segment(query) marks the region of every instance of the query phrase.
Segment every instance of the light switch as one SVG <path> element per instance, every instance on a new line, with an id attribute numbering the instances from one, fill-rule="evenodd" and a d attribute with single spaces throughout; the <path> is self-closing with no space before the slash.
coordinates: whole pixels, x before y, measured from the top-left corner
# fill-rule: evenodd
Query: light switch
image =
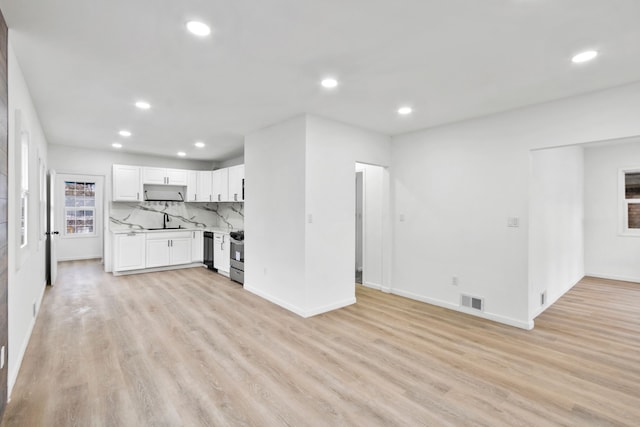
<path id="1" fill-rule="evenodd" d="M 507 224 L 508 227 L 519 227 L 519 217 L 508 217 Z"/>

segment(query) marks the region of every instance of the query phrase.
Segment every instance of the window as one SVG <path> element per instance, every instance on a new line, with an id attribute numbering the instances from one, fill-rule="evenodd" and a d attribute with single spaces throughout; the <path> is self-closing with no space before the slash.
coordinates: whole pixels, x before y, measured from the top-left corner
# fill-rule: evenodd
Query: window
<path id="1" fill-rule="evenodd" d="M 622 230 L 623 234 L 634 235 L 640 236 L 640 169 L 634 170 L 625 170 L 621 171 L 621 190 L 623 203 L 622 210 Z"/>
<path id="2" fill-rule="evenodd" d="M 92 182 L 65 181 L 65 228 L 64 233 L 66 237 L 94 236 L 96 234 L 95 225 L 95 204 L 96 200 L 95 195 L 96 183 Z"/>
<path id="3" fill-rule="evenodd" d="M 20 164 L 21 168 L 20 215 L 20 247 L 23 248 L 27 246 L 28 242 L 29 193 L 29 137 L 27 133 L 23 133 L 21 140 L 21 158 Z"/>

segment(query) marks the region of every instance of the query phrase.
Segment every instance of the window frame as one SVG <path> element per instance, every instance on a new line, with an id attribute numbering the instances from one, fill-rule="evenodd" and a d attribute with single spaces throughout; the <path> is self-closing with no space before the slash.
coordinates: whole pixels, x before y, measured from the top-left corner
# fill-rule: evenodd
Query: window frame
<path id="1" fill-rule="evenodd" d="M 640 228 L 628 228 L 628 208 L 629 204 L 640 204 L 640 198 L 636 199 L 626 199 L 626 175 L 630 173 L 640 173 L 640 167 L 635 167 L 631 168 L 619 169 L 619 222 L 620 220 L 619 229 L 619 233 L 621 236 L 636 237 L 640 237 Z"/>
<path id="2" fill-rule="evenodd" d="M 89 238 L 93 238 L 97 236 L 97 221 L 96 214 L 98 202 L 94 188 L 94 205 L 92 206 L 66 206 L 66 192 L 62 195 L 64 204 L 63 207 L 63 216 L 62 221 L 63 223 L 62 230 L 63 228 L 62 237 L 68 239 Z M 90 233 L 69 233 L 67 227 L 67 211 L 92 211 L 93 225 L 93 231 Z M 97 182 L 84 180 L 82 181 L 79 180 L 71 181 L 64 180 L 66 186 L 67 181 L 76 184 L 80 183 L 85 184 L 89 183 L 93 184 L 96 189 L 97 187 Z"/>
<path id="3" fill-rule="evenodd" d="M 19 231 L 18 242 L 20 250 L 25 250 L 29 244 L 29 233 L 30 229 L 29 218 L 29 211 L 30 205 L 29 198 L 30 194 L 29 189 L 29 176 L 30 172 L 29 168 L 30 156 L 30 136 L 28 132 L 22 130 L 20 137 L 20 199 L 19 222 L 20 226 Z"/>

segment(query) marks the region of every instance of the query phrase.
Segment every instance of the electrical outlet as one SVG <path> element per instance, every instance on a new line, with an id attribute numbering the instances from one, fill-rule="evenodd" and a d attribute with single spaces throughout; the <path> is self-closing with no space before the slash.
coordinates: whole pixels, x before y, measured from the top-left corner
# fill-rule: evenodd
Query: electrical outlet
<path id="1" fill-rule="evenodd" d="M 451 284 L 454 286 L 458 286 L 459 281 L 457 276 L 452 276 Z"/>
<path id="2" fill-rule="evenodd" d="M 36 302 L 34 302 L 32 308 L 33 314 L 32 312 L 34 318 L 36 315 Z"/>
<path id="3" fill-rule="evenodd" d="M 540 294 L 540 300 L 541 306 L 544 306 L 546 303 L 546 291 L 545 291 Z"/>
<path id="4" fill-rule="evenodd" d="M 405 222 L 405 216 L 404 214 L 400 214 L 399 217 L 399 221 L 401 222 Z"/>
<path id="5" fill-rule="evenodd" d="M 263 272 L 264 275 L 267 275 L 267 269 L 268 268 L 264 267 Z"/>

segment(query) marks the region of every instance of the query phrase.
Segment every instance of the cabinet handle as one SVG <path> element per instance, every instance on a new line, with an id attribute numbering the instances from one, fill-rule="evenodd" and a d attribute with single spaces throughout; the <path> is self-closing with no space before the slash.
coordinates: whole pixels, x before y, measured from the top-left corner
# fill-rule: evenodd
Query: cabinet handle
<path id="1" fill-rule="evenodd" d="M 221 201 L 221 194 L 218 194 L 218 201 Z"/>
<path id="2" fill-rule="evenodd" d="M 194 194 L 194 200 L 197 201 L 197 194 Z"/>
<path id="3" fill-rule="evenodd" d="M 212 195 L 209 195 L 210 201 L 211 203 L 212 199 Z"/>
<path id="4" fill-rule="evenodd" d="M 234 201 L 238 202 L 237 201 L 238 197 L 237 199 L 237 193 L 234 193 Z"/>
<path id="5" fill-rule="evenodd" d="M 167 243 L 168 243 L 168 247 L 170 247 L 170 240 L 168 240 Z"/>

